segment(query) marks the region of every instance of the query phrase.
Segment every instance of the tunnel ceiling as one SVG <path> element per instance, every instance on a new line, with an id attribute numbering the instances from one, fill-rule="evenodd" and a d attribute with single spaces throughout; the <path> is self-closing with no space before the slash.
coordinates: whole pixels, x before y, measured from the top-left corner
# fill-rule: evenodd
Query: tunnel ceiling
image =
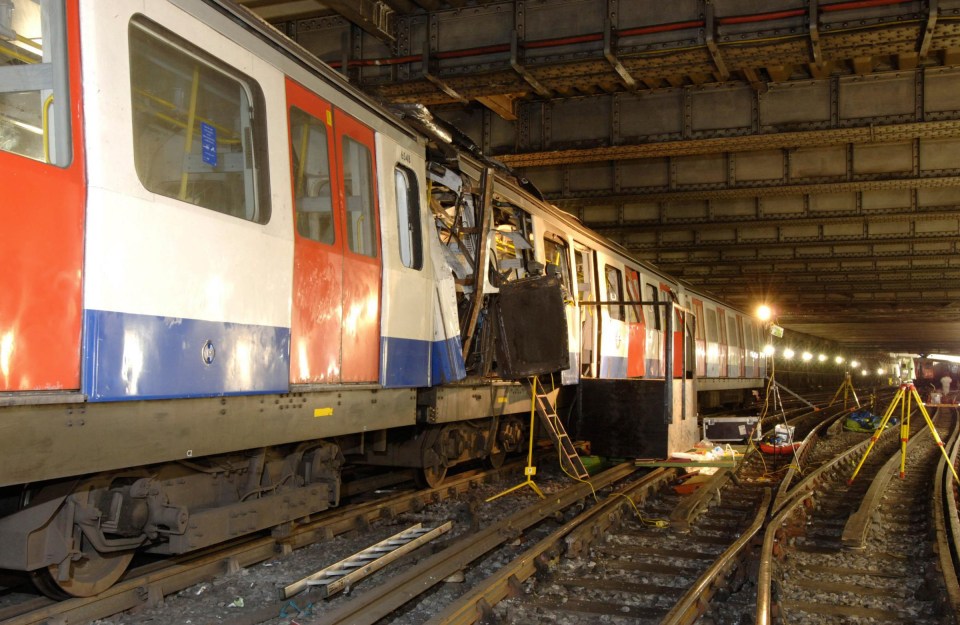
<path id="1" fill-rule="evenodd" d="M 764 301 L 774 306 L 781 326 L 866 350 L 960 353 L 960 0 L 895 1 L 701 0 L 516 0 L 510 3 L 456 0 L 311 1 L 246 0 L 245 5 L 386 103 L 424 103 L 437 115 L 457 125 L 488 153 L 533 181 L 549 200 L 642 258 L 747 310 Z"/>

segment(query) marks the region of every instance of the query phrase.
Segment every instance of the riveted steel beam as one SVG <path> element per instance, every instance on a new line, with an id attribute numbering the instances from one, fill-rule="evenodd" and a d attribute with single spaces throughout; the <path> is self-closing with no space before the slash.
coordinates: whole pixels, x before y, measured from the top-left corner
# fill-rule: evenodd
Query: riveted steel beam
<path id="1" fill-rule="evenodd" d="M 838 128 L 834 129 L 776 133 L 670 141 L 601 147 L 498 155 L 499 160 L 512 167 L 540 167 L 589 162 L 711 154 L 719 152 L 737 152 L 798 147 L 894 142 L 923 138 L 944 138 L 960 136 L 960 120 L 945 120 L 939 121 Z"/>
<path id="2" fill-rule="evenodd" d="M 806 195 L 813 193 L 823 193 L 830 194 L 869 191 L 917 189 L 952 188 L 960 187 L 960 176 L 927 176 L 883 179 L 867 179 L 849 182 L 821 183 L 765 186 L 746 186 L 738 188 L 724 188 L 720 186 L 711 189 L 619 194 L 577 193 L 571 192 L 561 197 L 546 193 L 548 199 L 561 208 L 573 208 L 594 205 L 605 205 L 632 202 L 707 200 Z"/>

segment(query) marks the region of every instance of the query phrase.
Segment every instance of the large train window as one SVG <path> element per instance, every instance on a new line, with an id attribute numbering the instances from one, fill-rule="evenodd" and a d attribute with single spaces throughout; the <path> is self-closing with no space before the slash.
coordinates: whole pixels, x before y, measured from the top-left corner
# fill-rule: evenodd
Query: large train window
<path id="1" fill-rule="evenodd" d="M 418 270 L 422 268 L 422 238 L 420 220 L 420 212 L 419 193 L 416 176 L 413 171 L 403 166 L 398 165 L 395 169 L 395 181 L 399 236 L 399 242 L 401 261 L 406 267 Z"/>
<path id="2" fill-rule="evenodd" d="M 138 15 L 131 21 L 129 30 L 131 96 L 132 100 L 134 157 L 137 174 L 144 187 L 152 192 L 253 222 L 266 223 L 270 215 L 266 165 L 263 95 L 256 82 L 205 51 Z"/>
<path id="3" fill-rule="evenodd" d="M 501 281 L 506 281 L 526 277 L 529 264 L 533 259 L 532 230 L 532 222 L 529 214 L 517 207 L 507 202 L 495 200 L 493 217 L 495 230 L 494 245 L 494 260 L 496 264 L 496 270 Z"/>
<path id="4" fill-rule="evenodd" d="M 332 194 L 330 182 L 331 172 L 328 149 L 328 139 L 325 122 L 296 107 L 290 109 L 290 120 L 297 230 L 300 235 L 315 241 L 330 244 L 335 243 L 335 229 L 332 206 Z"/>
<path id="5" fill-rule="evenodd" d="M 60 166 L 70 165 L 71 158 L 68 76 L 66 58 L 66 33 L 63 1 L 50 0 L 40 3 L 32 0 L 0 0 L 0 150 Z"/>
<path id="6" fill-rule="evenodd" d="M 618 269 L 606 264 L 604 269 L 605 277 L 607 299 L 619 302 L 623 302 L 622 272 Z M 624 308 L 623 304 L 617 304 L 607 306 L 608 313 L 611 319 L 618 320 L 623 320 L 624 316 Z"/>
<path id="7" fill-rule="evenodd" d="M 375 222 L 373 208 L 373 186 L 371 156 L 370 151 L 366 146 L 345 135 L 342 144 L 343 155 L 344 189 L 348 219 L 347 228 L 347 236 L 349 248 L 352 252 L 370 257 L 377 257 L 375 230 Z"/>
<path id="8" fill-rule="evenodd" d="M 547 273 L 557 273 L 564 291 L 565 298 L 570 296 L 571 272 L 569 259 L 568 244 L 556 235 L 550 234 L 546 234 L 543 239 L 545 262 Z"/>
<path id="9" fill-rule="evenodd" d="M 732 348 L 739 348 L 740 344 L 739 333 L 737 325 L 737 320 L 733 312 L 727 317 L 728 333 L 727 332 L 728 345 Z"/>
<path id="10" fill-rule="evenodd" d="M 706 340 L 711 343 L 715 343 L 718 342 L 718 326 L 717 313 L 716 309 L 709 308 L 705 310 L 706 316 Z"/>

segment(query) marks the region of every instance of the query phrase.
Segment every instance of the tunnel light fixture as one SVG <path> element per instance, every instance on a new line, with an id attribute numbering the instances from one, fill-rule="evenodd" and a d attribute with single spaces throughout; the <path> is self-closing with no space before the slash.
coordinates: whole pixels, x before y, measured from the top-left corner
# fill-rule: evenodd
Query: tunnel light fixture
<path id="1" fill-rule="evenodd" d="M 782 353 L 783 353 L 783 357 L 788 360 L 792 359 L 795 355 L 795 353 L 793 349 L 789 348 L 785 348 Z"/>
<path id="2" fill-rule="evenodd" d="M 763 349 L 764 354 L 768 356 L 773 356 L 775 353 L 775 349 L 773 345 L 771 344 L 766 344 Z"/>
<path id="3" fill-rule="evenodd" d="M 772 310 L 767 304 L 761 304 L 757 309 L 755 314 L 758 319 L 762 321 L 769 321 L 772 317 Z"/>
<path id="4" fill-rule="evenodd" d="M 850 363 L 850 364 L 852 368 L 856 368 L 860 366 L 860 363 L 856 360 L 852 360 Z"/>
<path id="5" fill-rule="evenodd" d="M 801 357 L 804 362 L 807 362 L 813 359 L 813 354 L 807 351 L 803 352 Z"/>
<path id="6" fill-rule="evenodd" d="M 842 364 L 844 361 L 844 357 L 837 355 L 834 360 L 837 365 Z"/>
<path id="7" fill-rule="evenodd" d="M 827 359 L 827 355 L 820 353 L 817 358 L 820 363 L 825 362 Z"/>
<path id="8" fill-rule="evenodd" d="M 864 368 L 861 372 L 862 377 L 863 376 L 866 376 L 870 373 L 865 369 Z"/>
<path id="9" fill-rule="evenodd" d="M 960 356 L 955 355 L 943 354 L 928 354 L 927 357 L 928 359 L 933 360 L 943 361 L 955 363 L 960 363 Z"/>
<path id="10" fill-rule="evenodd" d="M 884 369 L 882 368 L 878 368 L 877 370 L 877 374 L 878 376 L 882 376 L 886 373 Z"/>

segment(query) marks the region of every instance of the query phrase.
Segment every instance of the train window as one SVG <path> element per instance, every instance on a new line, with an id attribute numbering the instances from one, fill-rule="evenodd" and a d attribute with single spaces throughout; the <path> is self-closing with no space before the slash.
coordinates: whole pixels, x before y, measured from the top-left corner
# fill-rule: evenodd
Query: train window
<path id="1" fill-rule="evenodd" d="M 39 3 L 34 0 L 2 0 L 0 4 L 0 150 L 60 166 L 66 166 L 71 162 L 70 109 L 66 55 L 66 37 L 64 4 L 61 0 Z"/>
<path id="2" fill-rule="evenodd" d="M 623 275 L 620 270 L 609 265 L 605 265 L 603 270 L 607 283 L 607 301 L 623 302 Z M 609 314 L 611 319 L 616 319 L 623 322 L 623 304 L 617 304 L 615 305 L 607 306 L 607 314 Z"/>
<path id="3" fill-rule="evenodd" d="M 369 149 L 364 145 L 344 135 L 342 146 L 342 153 L 344 177 L 344 192 L 348 217 L 347 226 L 347 236 L 349 248 L 352 252 L 375 258 L 377 254 L 375 233 L 371 155 Z"/>
<path id="4" fill-rule="evenodd" d="M 696 319 L 695 332 L 695 336 L 697 340 L 704 341 L 705 339 L 705 320 L 704 307 L 702 301 L 698 300 L 693 300 L 694 310 L 694 314 Z"/>
<path id="5" fill-rule="evenodd" d="M 335 243 L 335 230 L 332 206 L 332 194 L 330 182 L 330 165 L 328 149 L 328 139 L 325 122 L 296 107 L 290 107 L 290 128 L 297 232 L 302 236 L 322 243 L 331 244 Z"/>
<path id="6" fill-rule="evenodd" d="M 532 229 L 532 223 L 530 215 L 521 209 L 505 202 L 494 201 L 494 258 L 496 265 L 496 269 L 503 281 L 522 278 L 526 276 L 530 262 L 533 260 Z"/>
<path id="7" fill-rule="evenodd" d="M 404 266 L 418 270 L 422 268 L 422 238 L 420 220 L 420 209 L 419 194 L 416 176 L 410 169 L 398 165 L 395 169 L 395 181 L 399 236 L 400 257 Z"/>
<path id="8" fill-rule="evenodd" d="M 265 149 L 264 108 L 262 92 L 256 82 L 205 51 L 138 15 L 131 21 L 129 31 L 131 96 L 132 100 L 134 159 L 138 177 L 147 190 L 225 214 L 262 224 L 269 220 L 270 212 Z"/>
<path id="9" fill-rule="evenodd" d="M 626 287 L 627 299 L 634 302 L 638 302 L 642 299 L 640 291 L 639 278 L 639 274 L 635 271 L 627 269 Z M 643 323 L 643 318 L 642 307 L 638 304 L 631 304 L 626 307 L 627 323 Z"/>
<path id="10" fill-rule="evenodd" d="M 707 308 L 705 312 L 706 320 L 706 340 L 709 342 L 714 343 L 718 341 L 718 325 L 716 309 Z"/>
<path id="11" fill-rule="evenodd" d="M 660 299 L 659 294 L 659 290 L 655 285 L 648 284 L 647 289 L 649 293 L 649 299 L 654 302 L 652 309 L 652 317 L 654 321 L 655 330 L 662 330 L 663 326 L 661 306 L 660 308 L 659 303 Z"/>
<path id="12" fill-rule="evenodd" d="M 623 302 L 622 273 L 620 270 L 609 265 L 605 265 L 605 274 L 607 301 Z M 619 320 L 623 320 L 624 316 L 624 304 L 608 305 L 608 313 L 611 319 Z"/>
<path id="13" fill-rule="evenodd" d="M 740 347 L 739 333 L 737 327 L 737 321 L 734 315 L 732 314 L 727 317 L 728 334 L 727 332 L 728 345 L 731 347 Z"/>
<path id="14" fill-rule="evenodd" d="M 555 235 L 547 235 L 543 239 L 546 270 L 548 274 L 552 272 L 557 273 L 564 291 L 564 297 L 568 298 L 570 293 L 571 275 L 568 248 L 567 243 Z"/>

